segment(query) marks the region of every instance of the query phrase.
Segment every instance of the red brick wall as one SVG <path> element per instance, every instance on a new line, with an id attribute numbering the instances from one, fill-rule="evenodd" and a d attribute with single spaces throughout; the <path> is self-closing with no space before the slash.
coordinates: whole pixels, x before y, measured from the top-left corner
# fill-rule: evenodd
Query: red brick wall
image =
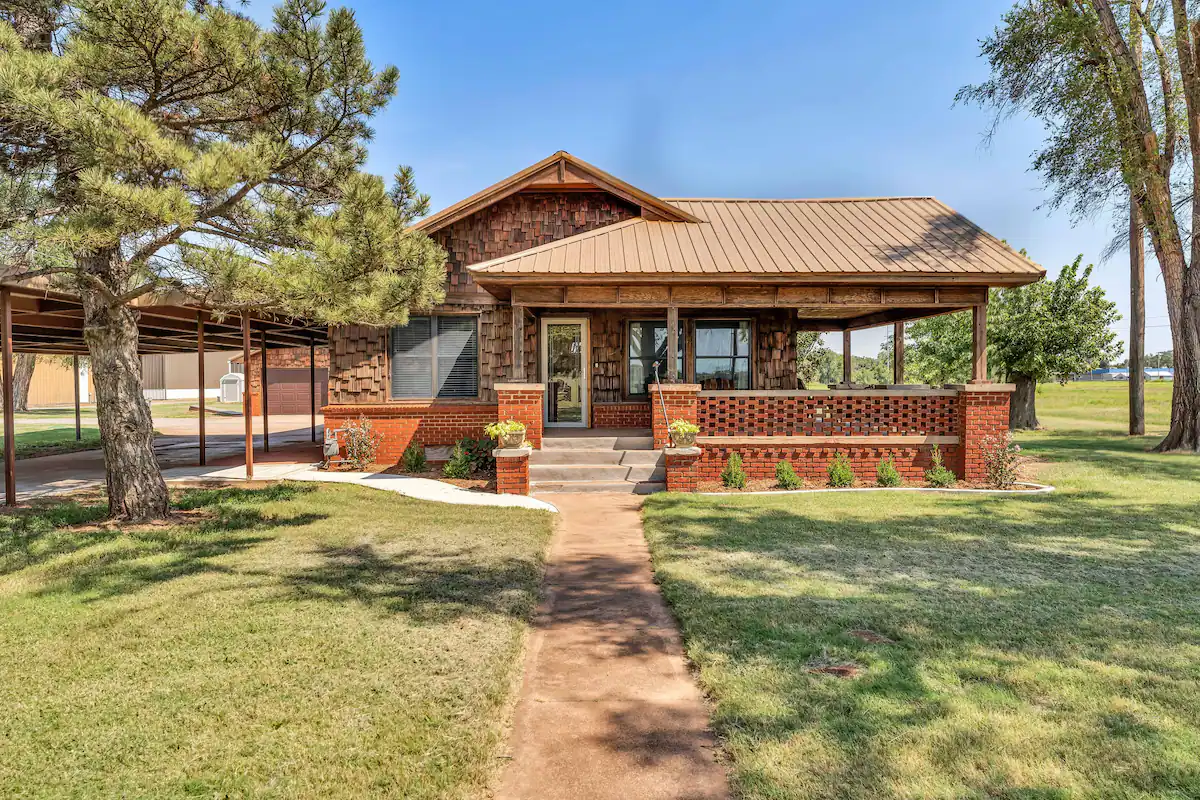
<path id="1" fill-rule="evenodd" d="M 942 395 L 877 396 L 845 395 L 748 396 L 744 395 L 705 396 L 699 398 L 698 421 L 701 436 L 808 435 L 813 436 L 888 435 L 958 435 L 960 431 L 959 415 L 960 407 L 959 399 L 952 391 Z"/>
<path id="2" fill-rule="evenodd" d="M 655 448 L 666 447 L 669 443 L 668 423 L 682 418 L 695 423 L 697 419 L 697 393 L 701 387 L 691 384 L 664 384 L 660 387 L 652 385 L 650 389 L 653 437 Z M 666 409 L 666 417 L 664 418 L 664 404 Z"/>
<path id="3" fill-rule="evenodd" d="M 330 405 L 323 409 L 326 430 L 331 430 L 362 416 L 369 418 L 375 428 L 384 435 L 379 451 L 379 463 L 396 463 L 410 443 L 414 441 L 423 446 L 448 446 L 465 437 L 482 438 L 484 425 L 497 420 L 497 405 L 484 403 L 442 402 L 365 405 Z"/>
<path id="4" fill-rule="evenodd" d="M 497 413 L 499 421 L 514 420 L 526 424 L 526 439 L 536 450 L 541 448 L 543 428 L 543 405 L 545 390 L 541 384 L 499 384 L 496 388 L 498 398 Z"/>
<path id="5" fill-rule="evenodd" d="M 932 446 L 863 446 L 807 445 L 782 447 L 737 445 L 739 446 L 704 446 L 700 457 L 691 468 L 692 475 L 679 478 L 683 481 L 716 481 L 732 452 L 740 453 L 748 477 L 755 479 L 774 479 L 776 465 L 783 460 L 789 460 L 798 475 L 808 481 L 823 484 L 828 481 L 827 466 L 839 452 L 849 458 L 855 477 L 865 484 L 874 485 L 879 462 L 886 457 L 892 457 L 897 470 L 906 481 L 915 483 L 924 482 L 924 474 L 931 464 Z M 961 458 L 958 445 L 944 445 L 940 447 L 946 464 L 951 465 Z M 668 456 L 668 484 L 670 479 L 671 460 Z"/>
<path id="6" fill-rule="evenodd" d="M 947 459 L 947 464 L 963 479 L 973 482 L 983 481 L 986 477 L 986 471 L 980 446 L 984 439 L 991 437 L 1001 437 L 1008 431 L 1010 391 L 977 391 L 967 387 L 959 395 L 961 426 L 959 434 L 963 447 L 958 460 Z"/>
<path id="7" fill-rule="evenodd" d="M 667 492 L 691 492 L 697 490 L 700 477 L 699 461 L 701 457 L 700 453 L 691 454 L 675 453 L 667 453 L 665 457 Z"/>
<path id="8" fill-rule="evenodd" d="M 651 428 L 652 422 L 651 417 L 650 402 L 630 402 L 628 403 L 598 403 L 593 406 L 593 426 L 600 428 Z"/>
<path id="9" fill-rule="evenodd" d="M 518 457 L 502 457 L 496 459 L 497 467 L 497 481 L 496 490 L 498 494 L 509 494 L 530 495 L 529 471 L 528 466 L 529 457 L 526 455 Z"/>

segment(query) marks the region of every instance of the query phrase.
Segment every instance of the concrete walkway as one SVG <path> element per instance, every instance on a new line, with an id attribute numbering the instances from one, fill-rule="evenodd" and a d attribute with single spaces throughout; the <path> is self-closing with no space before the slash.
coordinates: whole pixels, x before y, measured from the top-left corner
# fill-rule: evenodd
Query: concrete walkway
<path id="1" fill-rule="evenodd" d="M 653 579 L 639 512 L 642 498 L 632 495 L 594 494 L 543 495 L 561 511 L 546 578 L 546 598 L 535 619 L 510 745 L 511 760 L 504 771 L 496 797 L 508 800 L 563 798 L 666 800 L 711 800 L 728 797 L 727 782 L 708 726 L 709 712 L 685 665 L 679 633 Z"/>

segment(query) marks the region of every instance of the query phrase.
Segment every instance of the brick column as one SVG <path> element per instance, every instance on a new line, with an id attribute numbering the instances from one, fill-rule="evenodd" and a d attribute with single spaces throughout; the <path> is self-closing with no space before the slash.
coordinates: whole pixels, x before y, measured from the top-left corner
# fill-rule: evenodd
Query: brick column
<path id="1" fill-rule="evenodd" d="M 691 492 L 696 491 L 700 476 L 699 463 L 702 452 L 700 447 L 680 448 L 668 448 L 664 449 L 666 468 L 666 484 L 668 492 Z"/>
<path id="2" fill-rule="evenodd" d="M 987 478 L 981 448 L 982 441 L 987 437 L 1000 438 L 1008 431 L 1010 398 L 1015 386 L 1011 384 L 969 384 L 950 386 L 959 392 L 959 410 L 960 462 L 955 470 L 960 479 L 970 482 L 981 482 Z"/>
<path id="3" fill-rule="evenodd" d="M 699 384 L 663 384 L 649 386 L 652 415 L 652 425 L 655 449 L 659 449 L 670 446 L 668 427 L 669 423 L 677 419 L 684 419 L 696 424 L 698 417 L 698 409 L 697 394 L 701 388 Z M 663 407 L 665 401 L 666 417 L 663 416 Z"/>
<path id="4" fill-rule="evenodd" d="M 545 389 L 544 384 L 512 383 L 502 383 L 495 386 L 498 399 L 498 421 L 516 420 L 526 425 L 526 440 L 535 449 L 541 449 L 543 426 L 543 405 Z"/>
<path id="5" fill-rule="evenodd" d="M 528 462 L 533 448 L 527 445 L 520 448 L 502 448 L 493 450 L 493 455 L 496 459 L 497 486 L 496 490 L 498 494 L 530 495 L 529 469 Z"/>

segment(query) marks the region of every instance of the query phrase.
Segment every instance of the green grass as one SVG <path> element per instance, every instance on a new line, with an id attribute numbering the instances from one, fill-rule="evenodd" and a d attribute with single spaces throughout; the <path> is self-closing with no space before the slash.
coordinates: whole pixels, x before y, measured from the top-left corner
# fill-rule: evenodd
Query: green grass
<path id="1" fill-rule="evenodd" d="M 745 798 L 1200 798 L 1200 457 L 1150 455 L 1155 437 L 1131 440 L 1107 431 L 1120 414 L 1097 400 L 1104 392 L 1086 384 L 1046 391 L 1043 418 L 1069 418 L 1078 429 L 1021 436 L 1027 451 L 1045 460 L 1039 476 L 1061 490 L 1050 496 L 982 497 L 871 494 L 756 497 L 653 495 L 645 506 L 646 526 L 658 578 L 683 627 L 688 653 L 714 703 L 714 724 L 732 758 L 735 789 Z M 809 667 L 832 662 L 861 665 L 862 673 L 849 679 L 810 672 Z M 872 644 L 848 632 L 866 629 L 892 640 Z"/>
<path id="2" fill-rule="evenodd" d="M 67 426 L 50 424 L 26 424 L 17 425 L 15 439 L 15 451 L 18 459 L 96 449 L 101 446 L 99 429 L 94 426 L 81 426 L 81 439 L 76 441 L 74 425 Z M 0 448 L 4 437 L 0 434 Z"/>
<path id="3" fill-rule="evenodd" d="M 1075 430 L 1128 432 L 1128 382 L 1077 382 L 1063 385 L 1053 383 L 1038 385 L 1036 407 L 1041 425 L 1052 430 Z M 1164 434 L 1169 427 L 1172 383 L 1165 381 L 1150 381 L 1145 383 L 1147 433 Z"/>
<path id="4" fill-rule="evenodd" d="M 176 497 L 185 517 L 167 525 L 126 528 L 100 523 L 101 506 L 60 501 L 0 518 L 0 797 L 104 797 L 451 798 L 479 796 L 495 766 L 551 524 L 545 512 L 429 504 L 354 486 L 277 484 L 265 489 L 190 490 Z"/>
<path id="5" fill-rule="evenodd" d="M 168 418 L 194 418 L 198 416 L 198 411 L 191 411 L 192 407 L 197 405 L 197 401 L 156 401 L 151 403 L 151 412 L 153 417 L 161 419 Z M 73 406 L 57 406 L 32 409 L 15 414 L 16 421 L 35 421 L 45 418 L 71 418 L 74 414 Z M 240 413 L 242 409 L 241 403 L 222 403 L 209 399 L 205 408 L 210 411 L 231 411 Z M 96 419 L 96 410 L 94 405 L 82 405 L 81 416 L 85 419 Z"/>

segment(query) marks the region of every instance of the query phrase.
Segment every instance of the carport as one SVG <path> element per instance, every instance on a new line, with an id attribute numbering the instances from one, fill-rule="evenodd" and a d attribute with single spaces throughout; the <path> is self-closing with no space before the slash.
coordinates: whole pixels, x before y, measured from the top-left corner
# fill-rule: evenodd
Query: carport
<path id="1" fill-rule="evenodd" d="M 257 345 L 265 379 L 269 349 L 309 348 L 308 395 L 312 442 L 317 442 L 316 347 L 328 344 L 328 328 L 300 320 L 254 313 L 228 314 L 191 301 L 180 292 L 170 291 L 146 295 L 130 303 L 138 311 L 139 354 L 196 352 L 198 358 L 199 408 L 199 465 L 206 465 L 205 435 L 204 356 L 206 345 L 222 349 L 242 349 L 243 364 L 248 365 Z M 79 390 L 79 357 L 89 354 L 83 335 L 83 308 L 78 296 L 28 285 L 4 284 L 0 286 L 0 383 L 3 393 L 4 469 L 5 505 L 16 505 L 15 456 L 15 419 L 13 405 L 13 352 L 71 356 L 74 371 L 76 439 L 81 437 L 81 415 Z M 251 396 L 248 384 L 243 392 L 246 478 L 253 478 L 254 458 Z M 263 450 L 269 452 L 269 381 L 262 380 Z"/>

